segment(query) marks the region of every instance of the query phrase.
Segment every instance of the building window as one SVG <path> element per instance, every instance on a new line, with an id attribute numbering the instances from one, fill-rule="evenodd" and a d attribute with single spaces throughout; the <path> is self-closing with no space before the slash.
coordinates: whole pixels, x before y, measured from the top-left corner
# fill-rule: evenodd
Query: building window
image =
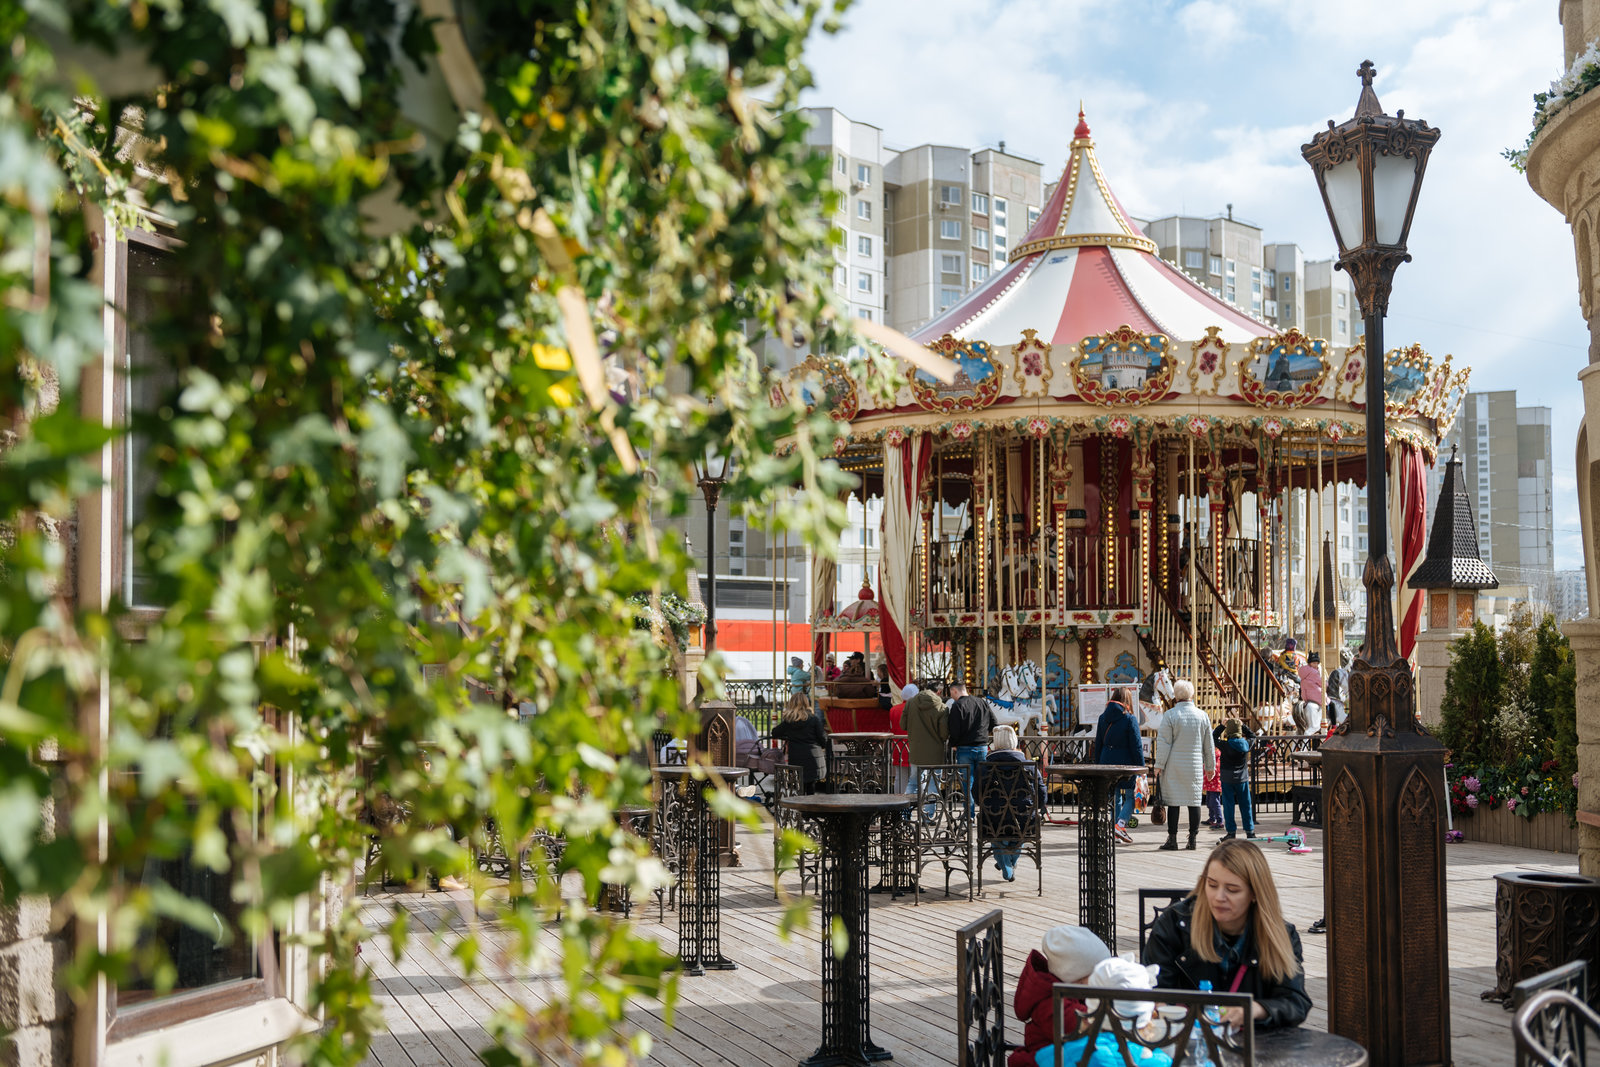
<path id="1" fill-rule="evenodd" d="M 1346 549 L 1350 548 L 1350 537 L 1347 535 L 1341 535 L 1341 547 Z"/>
<path id="2" fill-rule="evenodd" d="M 1198 270 L 1203 268 L 1204 257 L 1202 252 L 1198 250 L 1187 250 L 1184 254 L 1184 268 Z"/>
<path id="3" fill-rule="evenodd" d="M 993 218 L 997 227 L 1004 228 L 1007 222 L 1007 200 L 1000 198 L 995 198 L 993 202 Z"/>
<path id="4" fill-rule="evenodd" d="M 997 252 L 1001 252 L 1005 250 L 1007 246 L 1007 238 L 1003 235 L 997 233 L 994 237 L 994 247 Z"/>
<path id="5" fill-rule="evenodd" d="M 974 192 L 972 195 L 972 212 L 979 214 L 987 214 L 989 209 L 989 198 L 985 195 Z"/>
<path id="6" fill-rule="evenodd" d="M 745 520 L 740 519 L 730 521 L 728 530 L 729 548 L 729 574 L 741 576 L 745 574 L 745 537 L 746 533 Z"/>
<path id="7" fill-rule="evenodd" d="M 838 173 L 843 175 L 848 173 L 848 165 L 846 157 L 841 154 L 836 157 L 836 168 Z"/>
<path id="8" fill-rule="evenodd" d="M 1346 295 L 1343 291 L 1336 294 L 1336 307 L 1343 310 L 1347 305 Z"/>
<path id="9" fill-rule="evenodd" d="M 959 205 L 963 200 L 961 187 L 953 185 L 943 185 L 940 187 L 941 197 L 941 203 L 951 205 Z"/>
<path id="10" fill-rule="evenodd" d="M 1282 289 L 1284 293 L 1290 293 L 1292 290 L 1292 276 L 1285 275 L 1282 280 Z"/>
<path id="11" fill-rule="evenodd" d="M 835 283 L 837 288 L 842 290 L 848 286 L 848 272 L 846 268 L 842 266 L 837 266 L 835 270 Z"/>
<path id="12" fill-rule="evenodd" d="M 857 288 L 859 292 L 870 293 L 873 291 L 873 287 L 872 274 L 865 272 L 858 272 Z"/>
<path id="13" fill-rule="evenodd" d="M 1230 284 L 1226 288 L 1225 292 L 1226 300 L 1230 303 L 1234 303 L 1236 300 L 1236 291 L 1234 286 Z"/>
<path id="14" fill-rule="evenodd" d="M 985 263 L 973 262 L 971 270 L 971 275 L 973 283 L 979 283 L 984 281 L 989 277 L 990 269 Z"/>
<path id="15" fill-rule="evenodd" d="M 962 295 L 961 290 L 953 288 L 942 288 L 940 291 L 940 310 L 943 311 L 957 303 L 961 298 Z"/>
<path id="16" fill-rule="evenodd" d="M 1339 337 L 1344 337 L 1346 334 L 1346 324 L 1344 320 L 1341 319 L 1336 321 L 1336 332 Z"/>
<path id="17" fill-rule="evenodd" d="M 1231 278 L 1236 275 L 1236 264 L 1235 260 L 1229 259 L 1225 263 L 1225 273 L 1227 277 Z"/>
<path id="18" fill-rule="evenodd" d="M 858 238 L 858 255 L 870 257 L 872 254 L 872 237 L 861 234 Z"/>
<path id="19" fill-rule="evenodd" d="M 1211 256 L 1209 259 L 1209 273 L 1213 275 L 1221 275 L 1223 266 L 1222 259 L 1216 256 Z"/>
<path id="20" fill-rule="evenodd" d="M 948 240 L 960 240 L 962 236 L 962 225 L 959 220 L 941 220 L 940 227 L 940 238 Z"/>
<path id="21" fill-rule="evenodd" d="M 1267 316 L 1275 318 L 1278 314 L 1278 306 L 1277 301 L 1269 300 L 1265 302 L 1265 312 Z"/>
<path id="22" fill-rule="evenodd" d="M 975 226 L 972 231 L 972 244 L 979 249 L 988 249 L 989 245 L 989 230 Z"/>
<path id="23" fill-rule="evenodd" d="M 1270 291 L 1276 288 L 1276 274 L 1275 270 L 1267 269 L 1264 276 L 1266 289 Z"/>
<path id="24" fill-rule="evenodd" d="M 1040 215 L 1040 210 L 1035 208 L 1030 208 L 1027 213 L 1029 230 L 1036 223 Z"/>
<path id="25" fill-rule="evenodd" d="M 959 254 L 943 253 L 940 257 L 941 274 L 960 274 L 962 270 L 962 260 Z"/>
<path id="26" fill-rule="evenodd" d="M 857 182 L 863 185 L 871 185 L 871 169 L 869 165 L 865 164 L 857 164 L 856 175 Z"/>
<path id="27" fill-rule="evenodd" d="M 861 308 L 857 310 L 857 317 L 869 321 L 873 321 L 873 313 L 872 309 L 866 308 Z"/>
<path id="28" fill-rule="evenodd" d="M 864 220 L 869 220 L 872 218 L 871 201 L 864 199 L 857 199 L 857 218 Z"/>

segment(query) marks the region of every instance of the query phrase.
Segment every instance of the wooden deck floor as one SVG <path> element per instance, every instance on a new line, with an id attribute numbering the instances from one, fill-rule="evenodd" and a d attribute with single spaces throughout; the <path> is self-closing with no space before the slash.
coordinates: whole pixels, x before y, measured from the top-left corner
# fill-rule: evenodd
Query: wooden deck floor
<path id="1" fill-rule="evenodd" d="M 745 1067 L 792 1067 L 818 1043 L 820 942 L 814 928 L 785 943 L 776 937 L 769 837 L 740 832 L 744 866 L 724 870 L 723 950 L 740 968 L 684 980 L 671 1030 L 659 1004 L 643 1003 L 630 1012 L 631 1023 L 653 1036 L 652 1062 L 672 1067 L 724 1064 Z M 1076 828 L 1051 826 L 1045 832 L 1045 891 L 1040 898 L 1030 865 L 1019 867 L 1017 883 L 994 889 L 985 876 L 985 897 L 968 902 L 958 878 L 959 895 L 925 894 L 921 905 L 874 896 L 871 917 L 874 1036 L 905 1067 L 955 1062 L 955 929 L 997 907 L 1005 909 L 1007 975 L 1013 977 L 1048 926 L 1076 920 Z M 408 909 L 416 932 L 397 965 L 377 946 L 367 952 L 390 1031 L 376 1043 L 368 1063 L 381 1067 L 452 1067 L 478 1063 L 475 1051 L 489 1042 L 485 1022 L 511 997 L 537 1003 L 547 996 L 553 975 L 528 972 L 462 981 L 448 951 L 468 894 L 373 894 L 358 903 L 375 920 L 393 906 Z M 1512 1061 L 1508 1013 L 1478 997 L 1494 983 L 1493 873 L 1514 869 L 1576 871 L 1576 857 L 1487 844 L 1459 843 L 1447 847 L 1454 1062 L 1459 1067 L 1501 1065 Z M 1120 949 L 1132 952 L 1137 942 L 1136 888 L 1193 884 L 1214 833 L 1202 829 L 1201 851 L 1160 852 L 1163 829 L 1145 826 L 1135 830 L 1135 844 L 1118 849 Z M 1271 845 L 1267 851 L 1289 920 L 1303 931 L 1322 911 L 1320 833 L 1307 834 L 1317 853 L 1297 856 Z M 1315 1005 L 1308 1026 L 1325 1027 L 1326 939 L 1304 936 L 1308 990 Z M 658 925 L 653 908 L 633 914 L 641 929 L 670 948 L 676 941 L 675 915 Z M 1288 825 L 1288 815 L 1263 816 L 1263 832 L 1282 832 Z"/>

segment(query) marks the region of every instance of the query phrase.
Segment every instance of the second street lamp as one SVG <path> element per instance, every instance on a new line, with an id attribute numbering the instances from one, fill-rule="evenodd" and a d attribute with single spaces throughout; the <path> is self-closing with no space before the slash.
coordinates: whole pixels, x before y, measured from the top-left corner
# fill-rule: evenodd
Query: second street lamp
<path id="1" fill-rule="evenodd" d="M 706 505 L 707 547 L 707 581 L 706 606 L 707 612 L 705 651 L 708 657 L 716 650 L 716 558 L 715 513 L 723 486 L 737 472 L 737 462 L 731 455 L 718 452 L 713 446 L 693 461 L 697 482 L 703 493 Z"/>
<path id="2" fill-rule="evenodd" d="M 1354 117 L 1319 133 L 1301 152 L 1314 171 L 1339 247 L 1338 267 L 1350 274 L 1365 321 L 1366 384 L 1365 398 L 1369 556 L 1364 572 L 1367 600 L 1367 633 L 1349 680 L 1349 716 L 1322 745 L 1329 1029 L 1366 1047 L 1374 1067 L 1449 1064 L 1450 1048 L 1444 845 L 1444 749 L 1417 721 L 1413 673 L 1399 651 L 1392 600 L 1396 574 L 1389 558 L 1387 506 L 1386 377 L 1383 325 L 1395 269 L 1409 258 L 1407 239 L 1427 161 L 1440 132 L 1423 122 L 1384 114 L 1372 86 L 1375 69 L 1369 60 L 1357 71 L 1363 87 Z"/>

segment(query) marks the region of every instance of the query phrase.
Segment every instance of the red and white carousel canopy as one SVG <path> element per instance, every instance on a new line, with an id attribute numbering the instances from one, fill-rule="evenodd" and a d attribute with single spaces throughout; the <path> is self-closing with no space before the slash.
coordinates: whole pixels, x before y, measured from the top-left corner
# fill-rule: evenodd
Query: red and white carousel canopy
<path id="1" fill-rule="evenodd" d="M 1087 123 L 1081 111 L 1066 165 L 1054 194 L 1033 227 L 1011 253 L 1009 265 L 953 307 L 916 331 L 912 337 L 927 344 L 949 334 L 959 338 L 1009 345 L 1028 329 L 1036 330 L 1040 341 L 1074 346 L 1088 336 L 1110 333 L 1125 324 L 1142 334 L 1163 334 L 1173 341 L 1192 341 L 1207 337 L 1207 327 L 1219 327 L 1218 337 L 1229 345 L 1271 335 L 1275 330 L 1233 308 L 1158 256 L 1156 245 L 1133 223 L 1109 187 L 1099 167 Z"/>

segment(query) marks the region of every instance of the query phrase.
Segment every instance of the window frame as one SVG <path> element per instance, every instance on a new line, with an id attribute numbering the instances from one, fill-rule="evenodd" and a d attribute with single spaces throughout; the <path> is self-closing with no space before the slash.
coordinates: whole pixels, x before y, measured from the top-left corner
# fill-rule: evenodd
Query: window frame
<path id="1" fill-rule="evenodd" d="M 940 252 L 939 274 L 944 275 L 953 275 L 960 276 L 965 272 L 961 253 L 949 252 Z M 952 262 L 955 269 L 950 269 Z"/>
<path id="2" fill-rule="evenodd" d="M 870 258 L 873 254 L 872 249 L 872 236 L 867 234 L 858 234 L 856 254 Z"/>
<path id="3" fill-rule="evenodd" d="M 873 282 L 871 273 L 867 271 L 857 271 L 857 280 L 856 291 L 861 293 L 872 294 L 874 290 Z"/>
<path id="4" fill-rule="evenodd" d="M 295 943 L 297 935 L 320 931 L 323 901 L 308 895 L 295 901 L 289 926 L 274 931 L 261 976 L 231 980 L 118 1008 L 118 988 L 108 980 L 96 983 L 73 1015 L 73 1061 L 88 1067 L 139 1067 L 163 1060 L 172 1067 L 193 1067 L 254 1057 L 318 1026 L 320 1020 L 309 1011 L 309 992 L 314 971 L 311 950 Z M 157 228 L 130 228 L 120 233 L 109 219 L 102 228 L 105 346 L 98 361 L 83 371 L 80 412 L 87 418 L 122 428 L 128 426 L 128 391 L 132 357 L 127 310 L 130 248 L 137 246 L 180 255 L 184 243 Z M 103 484 L 80 501 L 77 554 L 79 603 L 104 610 L 127 585 L 130 550 L 127 435 L 120 435 L 101 449 L 99 463 Z M 79 951 L 108 952 L 112 935 L 106 923 L 80 923 L 74 933 Z M 123 635 L 136 641 L 165 608 L 129 609 Z M 288 796 L 297 789 L 289 772 L 269 766 Z M 101 724 L 109 721 L 109 691 L 99 693 Z M 292 718 L 278 724 L 296 741 Z M 109 736 L 102 731 L 100 744 L 109 745 Z"/>
<path id="5" fill-rule="evenodd" d="M 872 221 L 871 200 L 864 198 L 857 198 L 857 205 L 856 218 L 865 221 Z"/>
<path id="6" fill-rule="evenodd" d="M 960 219 L 941 219 L 940 224 L 940 239 L 960 241 L 964 238 L 961 229 L 962 225 Z"/>
<path id="7" fill-rule="evenodd" d="M 971 192 L 972 206 L 973 213 L 987 216 L 989 213 L 989 197 L 985 194 L 975 191 Z"/>
<path id="8" fill-rule="evenodd" d="M 871 164 L 859 163 L 856 166 L 856 181 L 863 186 L 869 186 L 872 184 L 871 179 Z"/>

